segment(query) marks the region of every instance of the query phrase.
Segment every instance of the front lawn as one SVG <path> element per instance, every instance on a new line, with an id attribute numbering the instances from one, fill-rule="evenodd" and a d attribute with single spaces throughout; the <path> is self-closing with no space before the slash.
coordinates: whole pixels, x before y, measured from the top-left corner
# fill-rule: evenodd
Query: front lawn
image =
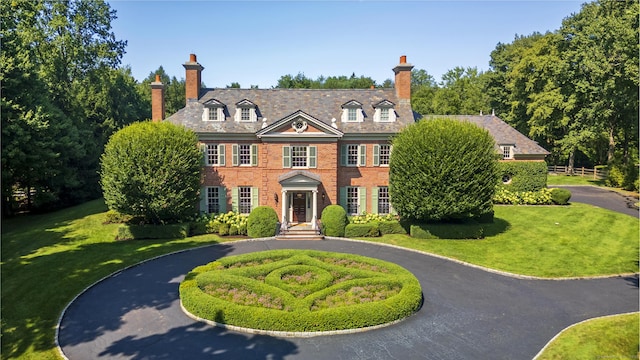
<path id="1" fill-rule="evenodd" d="M 2 221 L 2 270 L 1 289 L 2 305 L 2 359 L 59 359 L 54 340 L 57 320 L 65 306 L 84 289 L 96 281 L 122 268 L 159 255 L 203 245 L 234 240 L 211 235 L 194 237 L 178 240 L 148 240 L 115 242 L 118 224 L 102 225 L 106 218 L 106 209 L 102 201 L 95 201 L 49 214 L 23 217 Z M 582 204 L 574 204 L 565 207 L 529 206 L 496 206 L 496 217 L 501 225 L 497 233 L 482 240 L 418 240 L 398 235 L 369 239 L 432 252 L 485 266 L 521 274 L 551 277 L 559 276 L 601 275 L 637 272 L 638 236 L 638 220 L 632 217 Z"/>
<path id="2" fill-rule="evenodd" d="M 547 185 L 551 186 L 556 185 L 585 185 L 604 186 L 606 181 L 602 180 L 598 180 L 588 176 L 571 175 L 559 174 L 549 174 L 547 177 Z"/>
<path id="3" fill-rule="evenodd" d="M 378 238 L 367 238 L 367 240 L 402 246 L 437 254 L 467 262 L 517 274 L 541 277 L 569 277 L 594 276 L 633 273 L 639 271 L 637 262 L 639 222 L 633 217 L 584 204 L 576 203 L 569 206 L 495 206 L 496 227 L 507 227 L 504 231 L 480 240 L 430 240 L 417 239 L 404 235 L 388 235 Z"/>
<path id="4" fill-rule="evenodd" d="M 639 348 L 639 329 L 640 313 L 635 313 L 592 319 L 569 328 L 562 332 L 535 360 L 588 359 L 637 359 Z"/>

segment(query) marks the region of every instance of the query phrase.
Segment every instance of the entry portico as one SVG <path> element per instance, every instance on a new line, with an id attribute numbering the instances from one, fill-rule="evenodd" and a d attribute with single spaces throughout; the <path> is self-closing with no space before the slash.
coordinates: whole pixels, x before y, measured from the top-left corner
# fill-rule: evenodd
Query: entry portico
<path id="1" fill-rule="evenodd" d="M 321 183 L 321 179 L 319 175 L 303 170 L 294 170 L 279 176 L 278 181 L 282 187 L 281 192 L 282 213 L 281 223 L 284 228 L 294 223 L 310 222 L 313 230 L 317 230 L 318 214 L 318 189 Z"/>

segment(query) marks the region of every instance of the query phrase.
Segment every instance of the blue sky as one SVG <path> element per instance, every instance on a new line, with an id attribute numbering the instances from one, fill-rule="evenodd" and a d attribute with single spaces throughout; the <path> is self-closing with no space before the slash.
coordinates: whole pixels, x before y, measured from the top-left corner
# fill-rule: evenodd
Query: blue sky
<path id="1" fill-rule="evenodd" d="M 130 66 L 135 78 L 140 81 L 161 65 L 169 75 L 184 78 L 183 63 L 189 60 L 189 53 L 195 53 L 205 69 L 202 74 L 203 82 L 209 87 L 223 87 L 236 81 L 244 88 L 254 85 L 264 88 L 274 87 L 281 76 L 300 72 L 313 79 L 319 76 L 362 75 L 373 78 L 378 84 L 393 77 L 392 68 L 398 64 L 401 54 L 417 69 L 423 69 L 440 81 L 443 73 L 457 66 L 475 67 L 483 71 L 488 70 L 491 52 L 499 42 L 511 43 L 515 36 L 557 30 L 563 19 L 580 10 L 582 1 L 298 1 L 127 1 L 113 0 L 108 2 L 117 12 L 117 18 L 112 24 L 116 38 L 129 41 L 121 64 Z"/>

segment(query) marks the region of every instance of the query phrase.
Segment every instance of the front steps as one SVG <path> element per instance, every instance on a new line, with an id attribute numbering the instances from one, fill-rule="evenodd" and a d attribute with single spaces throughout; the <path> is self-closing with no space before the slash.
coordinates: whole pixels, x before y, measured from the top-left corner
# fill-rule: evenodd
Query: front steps
<path id="1" fill-rule="evenodd" d="M 297 224 L 290 227 L 286 230 L 281 230 L 279 234 L 274 238 L 277 240 L 323 240 L 324 236 L 317 230 L 312 229 L 311 225 L 306 223 L 300 223 L 302 224 Z"/>

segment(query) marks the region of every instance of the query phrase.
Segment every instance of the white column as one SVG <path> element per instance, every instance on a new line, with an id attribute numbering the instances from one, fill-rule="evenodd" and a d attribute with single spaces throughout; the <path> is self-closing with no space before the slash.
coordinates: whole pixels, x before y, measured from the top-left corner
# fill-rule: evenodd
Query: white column
<path id="1" fill-rule="evenodd" d="M 282 203 L 282 216 L 281 214 L 282 219 L 281 221 L 283 228 L 285 225 L 286 227 L 288 222 L 287 217 L 288 204 L 287 203 L 288 201 L 287 192 L 286 190 L 282 190 L 281 205 Z"/>
<path id="2" fill-rule="evenodd" d="M 317 230 L 317 196 L 318 192 L 317 189 L 312 191 L 313 195 L 312 208 L 312 229 Z"/>

